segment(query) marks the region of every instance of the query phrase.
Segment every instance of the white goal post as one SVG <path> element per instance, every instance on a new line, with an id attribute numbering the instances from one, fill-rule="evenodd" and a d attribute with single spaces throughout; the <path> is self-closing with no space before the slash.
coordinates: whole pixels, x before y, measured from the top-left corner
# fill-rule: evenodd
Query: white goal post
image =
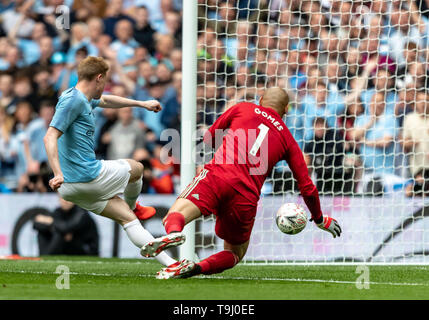
<path id="1" fill-rule="evenodd" d="M 180 184 L 181 190 L 184 190 L 194 177 L 196 172 L 195 160 L 192 156 L 194 153 L 193 137 L 196 130 L 196 108 L 197 60 L 197 0 L 193 1 L 183 1 L 183 7 L 182 30 L 183 34 L 182 47 L 182 68 L 183 72 L 182 83 L 181 131 L 181 151 Z M 187 240 L 180 248 L 180 259 L 194 259 L 195 245 L 195 222 L 192 222 L 185 226 L 184 232 Z"/>
<path id="2" fill-rule="evenodd" d="M 426 7 L 417 7 L 423 1 L 405 0 L 346 1 L 332 0 L 185 0 L 183 4 L 183 70 L 181 124 L 181 190 L 190 183 L 201 163 L 195 162 L 197 131 L 209 127 L 225 109 L 243 100 L 256 103 L 265 88 L 278 85 L 287 91 L 291 100 L 288 115 L 283 119 L 303 151 L 313 180 L 319 190 L 323 213 L 338 219 L 344 234 L 336 240 L 310 222 L 302 233 L 291 236 L 282 234 L 275 224 L 275 214 L 281 204 L 288 202 L 304 203 L 286 162 L 279 163 L 264 185 L 249 248 L 243 262 L 274 264 L 280 263 L 313 264 L 337 263 L 394 264 L 429 264 L 429 254 L 429 163 L 429 13 Z M 180 258 L 201 259 L 223 249 L 223 242 L 214 233 L 215 217 L 200 218 L 185 228 L 187 239 L 180 251 Z M 213 150 L 204 150 L 204 160 L 210 160 Z"/>

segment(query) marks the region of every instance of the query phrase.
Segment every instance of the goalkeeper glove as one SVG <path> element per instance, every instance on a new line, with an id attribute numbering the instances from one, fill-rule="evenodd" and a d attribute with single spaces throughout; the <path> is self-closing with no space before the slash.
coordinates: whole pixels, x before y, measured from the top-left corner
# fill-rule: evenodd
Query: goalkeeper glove
<path id="1" fill-rule="evenodd" d="M 333 218 L 326 216 L 324 216 L 322 222 L 317 224 L 318 227 L 323 230 L 329 232 L 333 235 L 334 238 L 339 237 L 342 231 L 340 226 L 338 222 Z"/>

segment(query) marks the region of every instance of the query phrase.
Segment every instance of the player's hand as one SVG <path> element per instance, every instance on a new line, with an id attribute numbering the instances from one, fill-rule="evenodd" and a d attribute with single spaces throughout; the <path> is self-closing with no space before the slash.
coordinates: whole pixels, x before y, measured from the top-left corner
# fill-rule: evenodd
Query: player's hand
<path id="1" fill-rule="evenodd" d="M 326 216 L 324 216 L 322 222 L 316 225 L 319 227 L 319 228 L 332 234 L 334 238 L 339 237 L 342 231 L 340 226 L 338 222 L 333 218 Z"/>
<path id="2" fill-rule="evenodd" d="M 147 100 L 142 102 L 142 107 L 150 111 L 152 111 L 156 113 L 162 110 L 162 108 L 159 101 L 155 100 Z"/>
<path id="3" fill-rule="evenodd" d="M 64 179 L 62 175 L 57 175 L 49 181 L 49 186 L 50 186 L 52 190 L 56 191 L 62 185 L 64 181 Z"/>

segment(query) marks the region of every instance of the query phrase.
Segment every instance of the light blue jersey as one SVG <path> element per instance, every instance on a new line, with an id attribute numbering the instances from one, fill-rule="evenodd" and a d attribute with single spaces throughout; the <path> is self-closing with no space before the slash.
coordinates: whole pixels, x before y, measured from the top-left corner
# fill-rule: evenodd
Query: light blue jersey
<path id="1" fill-rule="evenodd" d="M 94 149 L 95 143 L 94 139 L 95 125 L 95 117 L 92 109 L 98 106 L 100 100 L 93 100 L 90 102 L 82 92 L 73 87 L 63 92 L 57 104 L 55 113 L 50 125 L 64 133 L 58 140 L 58 149 L 60 164 L 64 178 L 64 182 L 70 183 L 83 182 L 88 182 L 95 179 L 99 175 L 101 168 L 101 162 L 96 159 Z"/>

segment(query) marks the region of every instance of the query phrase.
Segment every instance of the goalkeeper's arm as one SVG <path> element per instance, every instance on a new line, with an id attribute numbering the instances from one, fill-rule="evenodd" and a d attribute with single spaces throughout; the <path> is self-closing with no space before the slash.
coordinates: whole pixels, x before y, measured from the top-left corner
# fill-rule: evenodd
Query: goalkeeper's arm
<path id="1" fill-rule="evenodd" d="M 295 179 L 297 180 L 299 189 L 307 206 L 311 213 L 311 221 L 314 221 L 319 228 L 332 234 L 334 238 L 340 235 L 342 231 L 341 228 L 336 220 L 327 216 L 323 216 L 321 209 L 318 191 L 316 187 L 311 180 L 308 173 L 308 169 L 304 159 L 303 154 L 295 140 L 293 140 L 290 144 L 286 160 L 287 161 Z"/>

